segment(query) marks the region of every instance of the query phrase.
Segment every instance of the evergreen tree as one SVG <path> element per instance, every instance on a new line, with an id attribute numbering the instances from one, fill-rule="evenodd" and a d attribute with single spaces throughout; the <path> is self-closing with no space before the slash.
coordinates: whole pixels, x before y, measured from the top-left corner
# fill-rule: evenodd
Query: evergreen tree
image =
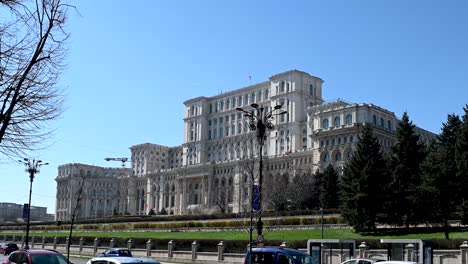
<path id="1" fill-rule="evenodd" d="M 318 170 L 314 173 L 313 182 L 313 203 L 311 208 L 323 208 L 325 205 L 325 190 L 324 185 L 325 187 L 324 181 L 325 183 L 325 177 L 324 173 L 323 173 Z"/>
<path id="2" fill-rule="evenodd" d="M 432 149 L 422 167 L 424 173 L 423 182 L 424 191 L 427 193 L 426 198 L 430 197 L 432 204 L 432 213 L 435 221 L 443 221 L 446 240 L 449 238 L 449 228 L 448 221 L 451 215 L 457 211 L 462 201 L 462 188 L 457 172 L 457 164 L 455 158 L 455 151 L 462 124 L 459 117 L 453 114 L 448 116 L 447 123 L 443 124 L 442 132 L 438 137 L 438 141 Z"/>
<path id="3" fill-rule="evenodd" d="M 324 200 L 324 208 L 338 208 L 339 204 L 339 178 L 337 173 L 334 168 L 330 163 L 325 170 L 324 173 L 324 191 L 325 195 Z"/>
<path id="4" fill-rule="evenodd" d="M 386 205 L 387 213 L 386 222 L 390 224 L 404 225 L 409 226 L 410 223 L 419 221 L 417 214 L 420 201 L 419 188 L 421 184 L 421 174 L 420 167 L 425 155 L 425 148 L 424 144 L 420 142 L 419 136 L 415 131 L 415 127 L 410 120 L 406 111 L 397 127 L 397 142 L 392 148 L 390 164 L 392 173 L 392 181 L 389 189 L 391 193 Z"/>
<path id="5" fill-rule="evenodd" d="M 342 179 L 341 204 L 342 213 L 348 223 L 358 231 L 375 230 L 376 227 L 377 215 L 385 200 L 383 193 L 384 188 L 387 182 L 388 174 L 386 168 L 386 164 L 381 152 L 381 147 L 376 137 L 373 135 L 372 128 L 368 126 L 364 126 L 360 137 L 352 158 L 346 165 Z"/>
<path id="6" fill-rule="evenodd" d="M 465 105 L 464 110 L 464 114 L 462 120 L 463 121 L 458 139 L 457 141 L 455 153 L 455 158 L 457 166 L 457 176 L 459 180 L 459 183 L 462 188 L 463 197 L 462 195 L 463 223 L 468 224 L 468 105 Z"/>

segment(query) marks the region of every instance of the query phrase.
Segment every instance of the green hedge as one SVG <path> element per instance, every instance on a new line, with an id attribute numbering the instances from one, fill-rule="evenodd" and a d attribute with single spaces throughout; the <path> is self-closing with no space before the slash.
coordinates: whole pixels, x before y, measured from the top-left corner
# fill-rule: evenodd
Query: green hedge
<path id="1" fill-rule="evenodd" d="M 76 224 L 74 230 L 99 230 L 103 231 L 118 230 L 158 229 L 168 229 L 201 228 L 219 228 L 238 227 L 249 226 L 249 220 L 226 219 L 222 221 L 191 221 L 169 222 L 162 223 L 158 222 L 119 223 L 89 224 Z M 316 218 L 300 217 L 296 217 L 276 218 L 263 220 L 266 226 L 291 225 L 316 225 L 321 223 L 321 218 Z M 41 226 L 37 225 L 29 227 L 32 230 L 44 231 L 61 230 L 69 230 L 70 226 L 67 224 L 59 226 L 53 225 L 45 225 Z M 328 216 L 323 218 L 324 224 L 345 224 L 343 217 L 328 217 Z M 0 226 L 0 230 L 25 230 L 25 226 Z"/>

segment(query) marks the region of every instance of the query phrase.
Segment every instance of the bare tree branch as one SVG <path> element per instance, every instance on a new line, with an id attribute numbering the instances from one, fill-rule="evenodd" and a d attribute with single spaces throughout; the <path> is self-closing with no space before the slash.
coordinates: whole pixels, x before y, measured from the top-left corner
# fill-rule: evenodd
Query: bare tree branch
<path id="1" fill-rule="evenodd" d="M 11 19 L 0 24 L 0 153 L 10 158 L 28 151 L 40 149 L 44 146 L 45 139 L 49 138 L 53 130 L 48 127 L 50 122 L 60 116 L 63 111 L 63 91 L 58 84 L 59 77 L 65 67 L 63 63 L 66 50 L 64 46 L 68 35 L 64 29 L 68 6 L 60 0 L 36 0 L 31 3 L 25 0 L 0 0 L 0 7 L 10 9 Z"/>

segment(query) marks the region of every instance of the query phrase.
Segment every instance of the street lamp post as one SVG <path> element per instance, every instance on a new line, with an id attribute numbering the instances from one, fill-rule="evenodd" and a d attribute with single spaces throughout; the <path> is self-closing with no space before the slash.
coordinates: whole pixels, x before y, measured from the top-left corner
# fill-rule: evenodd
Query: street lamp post
<path id="1" fill-rule="evenodd" d="M 29 173 L 30 182 L 29 197 L 28 209 L 27 224 L 26 228 L 25 249 L 29 249 L 29 234 L 30 224 L 31 206 L 32 184 L 36 173 L 39 173 L 39 168 L 44 165 L 48 165 L 48 163 L 44 163 L 43 164 L 41 160 L 34 160 L 36 159 L 30 160 L 26 158 L 22 160 L 18 160 L 19 162 L 24 164 L 26 167 L 25 171 Z"/>
<path id="2" fill-rule="evenodd" d="M 259 145 L 259 168 L 258 193 L 258 197 L 252 197 L 252 201 L 251 206 L 253 210 L 253 203 L 255 198 L 259 206 L 259 210 L 263 209 L 262 208 L 262 196 L 263 166 L 263 148 L 266 138 L 266 134 L 267 130 L 271 130 L 274 128 L 274 124 L 272 122 L 275 116 L 279 115 L 283 115 L 287 113 L 287 111 L 280 111 L 283 105 L 277 105 L 270 111 L 266 110 L 263 106 L 262 107 L 255 103 L 251 104 L 251 111 L 244 110 L 243 108 L 236 108 L 236 110 L 244 113 L 244 115 L 250 119 L 249 126 L 250 131 L 256 131 L 256 135 L 257 141 Z M 263 223 L 261 220 L 261 215 L 260 213 L 257 223 L 257 231 L 258 239 L 262 237 Z M 250 234 L 250 240 L 252 240 L 252 236 Z M 249 242 L 252 244 L 252 241 Z"/>

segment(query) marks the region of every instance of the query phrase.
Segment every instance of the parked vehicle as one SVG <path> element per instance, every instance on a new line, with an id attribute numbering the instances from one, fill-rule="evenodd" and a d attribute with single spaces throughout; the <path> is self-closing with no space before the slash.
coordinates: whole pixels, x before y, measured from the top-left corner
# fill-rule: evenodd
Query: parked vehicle
<path id="1" fill-rule="evenodd" d="M 381 263 L 380 262 L 384 261 L 384 260 L 366 259 L 350 259 L 340 263 L 343 264 L 373 264 L 377 262 Z"/>
<path id="2" fill-rule="evenodd" d="M 85 264 L 130 264 L 134 263 L 147 264 L 160 264 L 160 262 L 156 260 L 150 258 L 130 257 L 96 257 L 91 259 Z"/>
<path id="3" fill-rule="evenodd" d="M 14 251 L 19 249 L 17 245 L 18 244 L 12 243 L 1 243 L 0 246 L 0 253 L 7 255 Z"/>
<path id="4" fill-rule="evenodd" d="M 125 248 L 109 248 L 102 253 L 97 256 L 100 257 L 117 257 L 121 256 L 126 257 L 132 257 L 131 251 Z"/>
<path id="5" fill-rule="evenodd" d="M 312 257 L 305 253 L 301 251 L 294 249 L 286 248 L 264 247 L 257 247 L 252 249 L 252 263 L 250 263 L 250 250 L 247 250 L 245 259 L 244 264 L 315 264 Z"/>
<path id="6" fill-rule="evenodd" d="M 340 263 L 343 264 L 376 264 L 374 263 L 381 264 L 417 264 L 416 262 L 404 261 L 388 261 L 384 260 L 368 259 L 350 259 Z"/>
<path id="7" fill-rule="evenodd" d="M 2 264 L 69 264 L 65 256 L 58 252 L 53 250 L 27 250 L 21 249 L 10 253 L 9 257 Z"/>

